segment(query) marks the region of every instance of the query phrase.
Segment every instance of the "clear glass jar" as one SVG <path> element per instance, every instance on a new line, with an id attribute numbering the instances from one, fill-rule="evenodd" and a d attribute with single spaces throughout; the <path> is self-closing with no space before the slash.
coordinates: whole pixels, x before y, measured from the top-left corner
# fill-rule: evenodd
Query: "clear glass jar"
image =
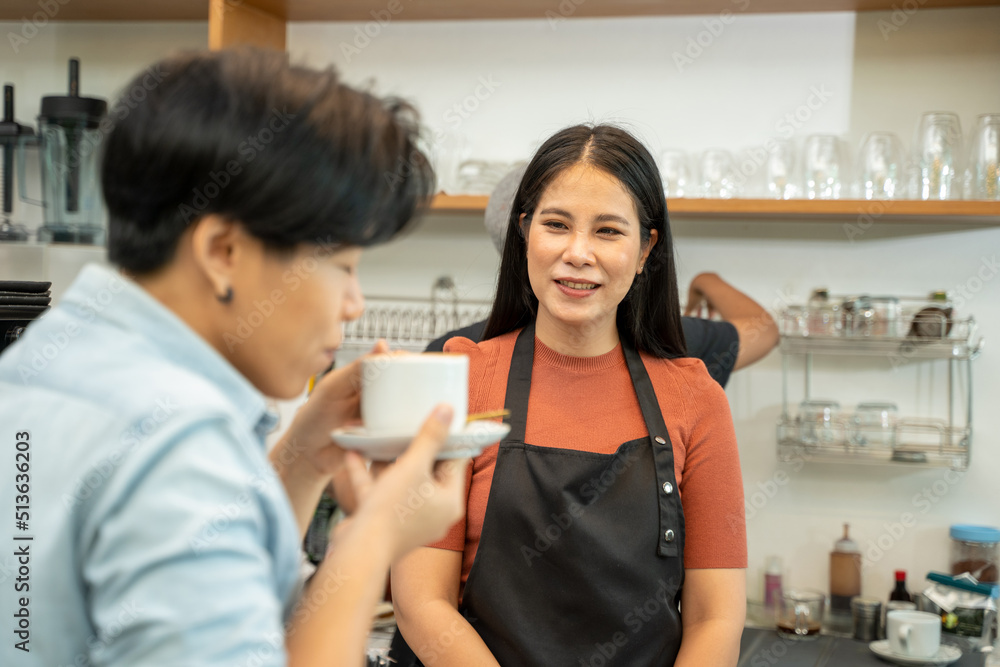
<path id="1" fill-rule="evenodd" d="M 1000 530 L 994 527 L 965 525 L 954 525 L 950 527 L 951 547 L 951 572 L 954 576 L 968 571 L 982 583 L 996 583 L 998 579 L 998 566 L 1000 558 Z"/>

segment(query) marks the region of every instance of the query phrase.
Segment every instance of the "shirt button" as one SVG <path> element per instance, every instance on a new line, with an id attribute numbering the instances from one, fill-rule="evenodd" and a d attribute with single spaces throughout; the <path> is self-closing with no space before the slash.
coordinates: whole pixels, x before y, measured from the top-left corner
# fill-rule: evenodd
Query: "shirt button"
<path id="1" fill-rule="evenodd" d="M 669 543 L 673 541 L 675 536 L 674 531 L 672 530 L 667 530 L 665 533 L 665 541 Z"/>
<path id="2" fill-rule="evenodd" d="M 662 486 L 664 493 L 668 495 L 672 494 L 673 490 L 673 485 L 669 482 L 665 482 Z"/>
<path id="3" fill-rule="evenodd" d="M 657 443 L 661 445 L 665 445 L 666 444 L 666 440 L 661 436 L 656 436 L 654 439 Z"/>

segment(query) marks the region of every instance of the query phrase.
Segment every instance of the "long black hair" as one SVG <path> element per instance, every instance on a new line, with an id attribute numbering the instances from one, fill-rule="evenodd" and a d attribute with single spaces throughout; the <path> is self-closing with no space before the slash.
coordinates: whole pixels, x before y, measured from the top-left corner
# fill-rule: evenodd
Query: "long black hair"
<path id="1" fill-rule="evenodd" d="M 638 350 L 658 357 L 672 358 L 686 355 L 686 344 L 682 328 L 672 242 L 664 192 L 655 160 L 641 142 L 625 130 L 609 125 L 577 125 L 560 131 L 548 139 L 529 162 L 511 207 L 494 302 L 483 336 L 484 341 L 528 325 L 537 315 L 538 301 L 530 286 L 527 265 L 527 231 L 541 196 L 552 181 L 566 169 L 581 162 L 589 164 L 616 178 L 631 195 L 639 217 L 642 247 L 649 242 L 651 230 L 657 230 L 658 240 L 617 310 L 618 336 L 628 341 Z M 519 221 L 522 214 L 526 216 L 523 227 Z"/>
<path id="2" fill-rule="evenodd" d="M 381 99 L 344 85 L 333 70 L 320 71 L 291 65 L 284 53 L 249 48 L 230 51 L 188 53 L 162 61 L 136 76 L 110 113 L 102 160 L 102 186 L 109 213 L 108 255 L 111 262 L 137 275 L 156 271 L 171 259 L 186 227 L 209 213 L 235 220 L 270 250 L 287 251 L 302 243 L 324 246 L 367 246 L 388 240 L 405 228 L 434 191 L 434 175 L 426 157 L 417 148 L 419 125 L 415 109 L 398 99 Z"/>

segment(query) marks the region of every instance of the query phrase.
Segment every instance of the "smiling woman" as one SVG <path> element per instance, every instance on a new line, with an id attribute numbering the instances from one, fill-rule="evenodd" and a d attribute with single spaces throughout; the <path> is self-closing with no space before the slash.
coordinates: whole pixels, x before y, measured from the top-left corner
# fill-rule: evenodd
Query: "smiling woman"
<path id="1" fill-rule="evenodd" d="M 394 657 L 403 664 L 536 666 L 621 664 L 637 667 L 736 665 L 744 617 L 746 549 L 742 479 L 727 399 L 700 360 L 686 359 L 665 198 L 656 165 L 646 148 L 626 131 L 608 126 L 575 126 L 547 139 L 527 167 L 512 204 L 494 305 L 481 343 L 452 338 L 444 350 L 469 354 L 470 412 L 503 405 L 510 410 L 510 436 L 475 459 L 468 486 L 467 516 L 442 541 L 408 555 L 392 566 L 392 581 L 399 628 Z M 455 638 L 447 647 L 438 640 L 446 631 Z M 416 651 L 408 663 L 403 657 L 410 646 Z"/>

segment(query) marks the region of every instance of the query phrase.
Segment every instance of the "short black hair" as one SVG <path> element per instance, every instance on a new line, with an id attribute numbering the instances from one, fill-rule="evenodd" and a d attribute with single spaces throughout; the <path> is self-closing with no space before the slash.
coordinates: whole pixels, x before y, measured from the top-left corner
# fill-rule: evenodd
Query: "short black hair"
<path id="1" fill-rule="evenodd" d="M 538 302 L 528 278 L 526 235 L 539 200 L 550 183 L 565 170 L 578 163 L 590 164 L 617 179 L 632 197 L 639 217 L 641 243 L 648 243 L 653 229 L 657 230 L 658 240 L 617 310 L 617 324 L 620 337 L 630 342 L 637 350 L 663 358 L 686 357 L 686 343 L 681 322 L 677 281 L 673 258 L 674 252 L 663 187 L 655 160 L 642 143 L 628 132 L 613 125 L 574 125 L 558 132 L 543 143 L 527 166 L 512 203 L 493 306 L 482 339 L 492 338 L 525 326 L 537 316 Z M 520 214 L 525 214 L 524 228 L 520 223 Z"/>
<path id="2" fill-rule="evenodd" d="M 205 215 L 216 214 L 237 222 L 272 250 L 287 251 L 302 243 L 329 246 L 367 246 L 386 241 L 404 229 L 434 192 L 434 175 L 427 158 L 419 149 L 419 120 L 413 107 L 396 98 L 381 99 L 342 84 L 333 69 L 322 71 L 291 65 L 285 53 L 246 48 L 237 50 L 189 53 L 166 59 L 135 77 L 110 112 L 112 124 L 104 142 L 101 170 L 103 192 L 109 212 L 108 260 L 137 276 L 151 272 L 170 262 L 186 226 Z"/>

